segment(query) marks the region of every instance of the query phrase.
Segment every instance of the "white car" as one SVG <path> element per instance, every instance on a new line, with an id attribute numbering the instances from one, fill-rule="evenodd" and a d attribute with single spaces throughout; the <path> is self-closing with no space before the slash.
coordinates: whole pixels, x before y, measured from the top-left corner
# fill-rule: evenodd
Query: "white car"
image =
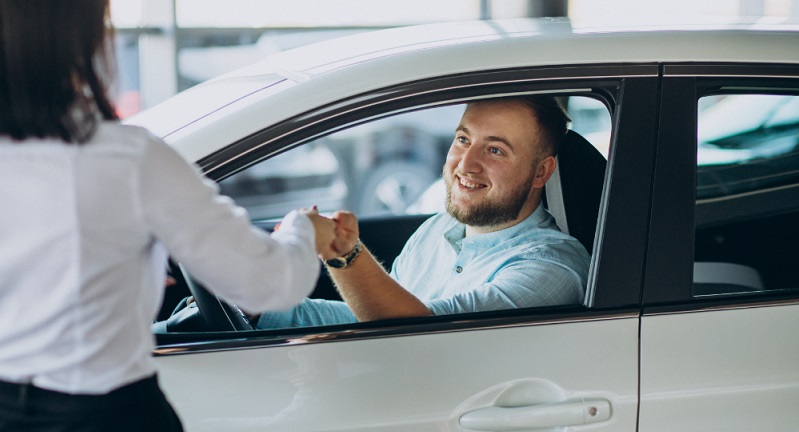
<path id="1" fill-rule="evenodd" d="M 382 136 L 380 126 L 429 121 L 454 132 L 465 101 L 533 92 L 568 97 L 574 130 L 559 157 L 559 171 L 546 187 L 547 205 L 561 228 L 583 241 L 593 257 L 583 305 L 521 309 L 295 329 L 251 330 L 233 308 L 201 304 L 200 326 L 189 332 L 176 328 L 159 335 L 156 356 L 161 382 L 189 431 L 615 431 L 783 431 L 799 429 L 799 226 L 799 37 L 796 28 L 649 29 L 620 32 L 574 28 L 563 20 L 513 20 L 439 24 L 367 33 L 282 52 L 248 68 L 205 82 L 128 121 L 150 128 L 218 181 L 247 170 L 272 172 L 258 164 L 323 144 L 335 154 L 337 142 L 354 152 L 348 159 L 337 156 L 338 169 L 357 165 L 404 138 L 409 149 L 404 161 L 418 161 L 426 183 L 435 183 L 450 137 L 382 134 L 396 141 L 357 138 Z M 361 218 L 362 240 L 388 265 L 425 215 L 383 215 Z M 160 319 L 167 318 L 186 288 L 170 289 Z M 336 298 L 324 274 L 314 297 Z M 387 182 L 385 194 L 403 193 L 403 184 Z M 260 214 L 265 230 L 281 214 Z M 697 165 L 699 147 L 709 159 Z M 609 140 L 599 124 L 611 125 Z"/>

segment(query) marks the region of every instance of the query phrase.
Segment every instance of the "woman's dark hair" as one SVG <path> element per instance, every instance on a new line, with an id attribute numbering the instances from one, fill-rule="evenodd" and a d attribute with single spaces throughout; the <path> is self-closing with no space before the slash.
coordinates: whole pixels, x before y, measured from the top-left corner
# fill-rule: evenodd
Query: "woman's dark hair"
<path id="1" fill-rule="evenodd" d="M 118 119 L 107 91 L 114 74 L 113 43 L 108 0 L 0 0 L 0 135 L 7 135 L 16 140 L 31 138 L 56 137 L 72 143 L 82 143 L 91 138 L 100 119 Z"/>

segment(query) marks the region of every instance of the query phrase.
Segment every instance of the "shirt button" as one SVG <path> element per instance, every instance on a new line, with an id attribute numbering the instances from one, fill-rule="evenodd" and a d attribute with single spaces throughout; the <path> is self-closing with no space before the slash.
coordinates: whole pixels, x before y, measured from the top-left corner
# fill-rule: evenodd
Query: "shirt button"
<path id="1" fill-rule="evenodd" d="M 456 269 L 455 269 L 457 273 L 461 273 L 463 270 L 464 269 L 460 266 L 457 266 Z"/>

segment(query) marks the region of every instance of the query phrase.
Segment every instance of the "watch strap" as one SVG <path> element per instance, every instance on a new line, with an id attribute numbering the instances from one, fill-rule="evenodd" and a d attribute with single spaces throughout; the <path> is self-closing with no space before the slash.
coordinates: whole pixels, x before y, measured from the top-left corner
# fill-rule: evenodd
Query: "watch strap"
<path id="1" fill-rule="evenodd" d="M 333 258 L 324 262 L 326 265 L 333 268 L 340 269 L 345 268 L 352 264 L 359 255 L 363 249 L 363 245 L 360 238 L 351 252 L 344 256 L 340 257 Z"/>

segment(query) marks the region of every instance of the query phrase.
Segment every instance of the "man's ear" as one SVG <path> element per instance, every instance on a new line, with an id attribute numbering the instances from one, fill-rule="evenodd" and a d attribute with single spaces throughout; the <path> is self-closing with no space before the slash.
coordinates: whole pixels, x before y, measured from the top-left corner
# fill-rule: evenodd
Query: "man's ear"
<path id="1" fill-rule="evenodd" d="M 555 169 L 557 163 L 555 157 L 551 156 L 547 156 L 546 158 L 539 162 L 536 168 L 535 176 L 533 182 L 533 187 L 537 189 L 539 188 L 543 188 L 545 184 L 549 179 L 553 173 Z"/>

